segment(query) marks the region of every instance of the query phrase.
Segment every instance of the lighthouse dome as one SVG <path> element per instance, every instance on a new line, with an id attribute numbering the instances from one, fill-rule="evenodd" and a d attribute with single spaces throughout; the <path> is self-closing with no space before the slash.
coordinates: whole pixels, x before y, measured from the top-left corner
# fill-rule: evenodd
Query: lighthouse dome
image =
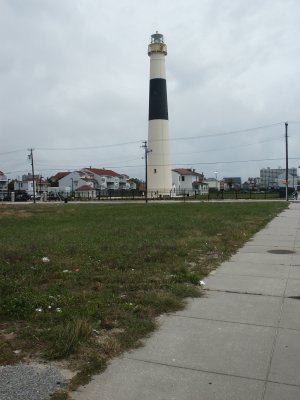
<path id="1" fill-rule="evenodd" d="M 151 43 L 164 43 L 163 39 L 163 35 L 158 33 L 158 31 L 156 31 L 156 33 L 152 35 L 151 36 Z"/>

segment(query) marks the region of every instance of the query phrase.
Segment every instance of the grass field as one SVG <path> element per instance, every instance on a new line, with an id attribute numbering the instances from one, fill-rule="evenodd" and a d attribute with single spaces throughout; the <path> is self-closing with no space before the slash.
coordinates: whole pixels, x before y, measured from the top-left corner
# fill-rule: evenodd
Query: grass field
<path id="1" fill-rule="evenodd" d="M 41 358 L 51 360 L 63 359 L 79 372 L 72 381 L 71 388 L 86 381 L 91 374 L 104 368 L 108 359 L 134 346 L 155 328 L 155 317 L 162 313 L 178 310 L 184 306 L 184 298 L 201 295 L 198 283 L 210 271 L 233 254 L 246 240 L 287 206 L 284 202 L 263 202 L 259 203 L 195 204 L 127 204 L 117 205 L 101 204 L 1 205 L 0 210 L 0 308 L 1 312 L 0 329 L 0 364 L 12 363 L 24 358 L 31 359 Z"/>

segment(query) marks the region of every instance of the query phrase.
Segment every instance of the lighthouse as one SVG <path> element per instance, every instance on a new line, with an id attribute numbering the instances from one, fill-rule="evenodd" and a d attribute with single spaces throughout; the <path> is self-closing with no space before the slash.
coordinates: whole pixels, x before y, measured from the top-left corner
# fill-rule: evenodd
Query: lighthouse
<path id="1" fill-rule="evenodd" d="M 169 137 L 168 114 L 167 91 L 165 65 L 165 57 L 167 54 L 167 47 L 164 41 L 163 35 L 157 32 L 151 36 L 151 42 L 148 47 L 148 54 L 150 58 L 150 75 L 149 98 L 148 147 L 148 161 L 147 174 L 148 180 L 147 184 L 148 192 L 148 196 L 155 197 L 170 196 L 172 188 L 172 181 Z"/>

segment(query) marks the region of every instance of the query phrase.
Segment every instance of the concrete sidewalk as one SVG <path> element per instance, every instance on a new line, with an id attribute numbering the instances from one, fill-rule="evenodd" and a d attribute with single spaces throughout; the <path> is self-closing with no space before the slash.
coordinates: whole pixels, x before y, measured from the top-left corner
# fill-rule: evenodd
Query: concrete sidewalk
<path id="1" fill-rule="evenodd" d="M 219 268 L 206 279 L 206 293 L 204 297 L 192 300 L 184 311 L 162 317 L 160 329 L 146 341 L 145 347 L 126 353 L 121 359 L 115 359 L 104 373 L 95 377 L 90 384 L 71 395 L 76 400 L 254 400 L 300 400 L 300 204 L 292 203 L 289 208 L 278 216 L 264 229 L 257 234 L 227 262 L 223 263 Z"/>

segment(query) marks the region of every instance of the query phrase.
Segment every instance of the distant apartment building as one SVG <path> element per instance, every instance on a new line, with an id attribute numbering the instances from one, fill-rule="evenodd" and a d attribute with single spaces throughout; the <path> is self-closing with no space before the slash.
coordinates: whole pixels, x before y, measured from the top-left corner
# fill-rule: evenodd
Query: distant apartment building
<path id="1" fill-rule="evenodd" d="M 260 189 L 278 189 L 285 185 L 285 176 L 286 170 L 282 168 L 273 169 L 269 167 L 260 170 Z M 293 168 L 288 169 L 288 178 L 289 182 L 288 183 L 289 187 L 293 187 L 297 186 L 298 179 L 297 172 L 297 168 L 293 167 Z"/>

